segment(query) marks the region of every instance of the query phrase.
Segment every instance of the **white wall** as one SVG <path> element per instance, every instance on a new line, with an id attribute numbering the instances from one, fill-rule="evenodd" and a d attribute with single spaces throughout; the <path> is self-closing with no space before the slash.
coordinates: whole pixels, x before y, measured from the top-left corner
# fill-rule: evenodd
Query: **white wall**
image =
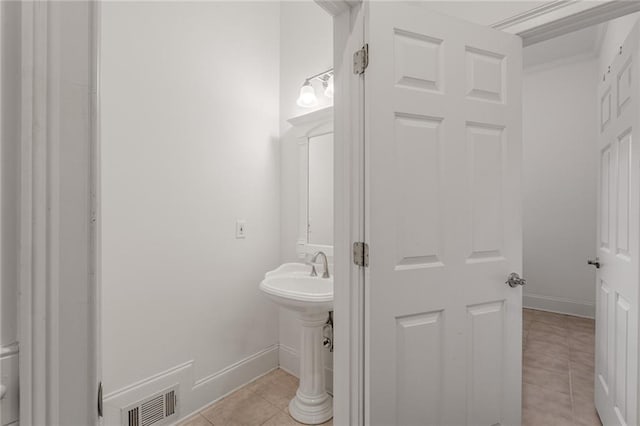
<path id="1" fill-rule="evenodd" d="M 595 57 L 550 66 L 523 74 L 523 115 L 524 253 L 524 276 L 528 280 L 524 292 L 524 302 L 526 306 L 586 316 L 594 316 L 595 288 L 595 270 L 585 262 L 595 255 L 597 174 L 596 163 L 597 62 Z"/>
<path id="2" fill-rule="evenodd" d="M 184 415 L 277 365 L 278 322 L 277 309 L 257 288 L 265 272 L 280 265 L 280 174 L 279 137 L 280 5 L 272 2 L 105 2 L 102 6 L 101 88 L 102 140 L 102 258 L 103 368 L 105 391 L 114 417 L 117 406 L 174 381 L 180 381 Z M 235 239 L 235 219 L 246 219 L 247 239 Z M 245 363 L 226 372 L 222 371 L 240 361 Z M 117 391 L 143 380 L 132 390 Z M 159 374 L 162 378 L 149 382 L 150 377 Z"/>
<path id="3" fill-rule="evenodd" d="M 281 54 L 280 93 L 281 171 L 281 262 L 299 261 L 296 252 L 296 243 L 298 239 L 298 188 L 300 179 L 297 140 L 292 133 L 288 119 L 329 105 L 333 102 L 322 95 L 322 90 L 316 90 L 319 100 L 319 106 L 310 109 L 297 106 L 296 102 L 300 88 L 307 77 L 325 71 L 333 66 L 333 25 L 331 16 L 311 0 L 281 3 L 281 29 L 280 50 Z M 281 366 L 297 375 L 300 331 L 295 314 L 281 308 L 279 324 L 280 356 Z M 331 368 L 331 356 L 327 352 L 326 367 Z"/>
<path id="4" fill-rule="evenodd" d="M 0 370 L 2 374 L 2 384 L 9 387 L 9 392 L 0 407 L 1 416 L 0 424 L 5 425 L 17 421 L 18 365 L 17 345 L 18 337 L 18 316 L 19 240 L 20 218 L 19 214 L 20 198 L 20 173 L 21 77 L 21 55 L 20 51 L 21 13 L 19 2 L 1 2 L 0 7 L 0 36 L 1 44 L 0 49 L 2 53 L 0 75 L 1 110 L 0 125 L 1 149 L 0 157 L 1 207 L 0 218 L 1 247 L 0 318 Z"/>

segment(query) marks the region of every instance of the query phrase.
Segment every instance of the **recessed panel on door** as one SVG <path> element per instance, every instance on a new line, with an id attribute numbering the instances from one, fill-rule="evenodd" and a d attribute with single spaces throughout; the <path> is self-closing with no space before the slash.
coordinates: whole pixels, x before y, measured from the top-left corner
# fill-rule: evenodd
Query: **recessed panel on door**
<path id="1" fill-rule="evenodd" d="M 617 213 L 616 224 L 617 236 L 616 234 L 617 253 L 624 257 L 629 257 L 629 225 L 630 191 L 630 172 L 631 150 L 631 133 L 629 129 L 618 138 L 617 157 L 617 202 L 616 209 Z"/>
<path id="2" fill-rule="evenodd" d="M 609 392 L 610 363 L 609 348 L 609 315 L 610 291 L 605 282 L 601 280 L 599 288 L 598 309 L 599 318 L 598 331 L 598 346 L 597 344 L 598 356 L 597 373 L 598 381 L 607 395 Z"/>
<path id="3" fill-rule="evenodd" d="M 467 412 L 469 424 L 490 426 L 500 424 L 502 414 L 501 410 L 503 398 L 502 377 L 503 372 L 502 365 L 505 351 L 504 332 L 504 301 L 497 301 L 478 305 L 467 307 L 467 334 L 468 338 L 467 361 Z"/>
<path id="4" fill-rule="evenodd" d="M 614 406 L 616 413 L 623 424 L 627 424 L 627 407 L 628 403 L 627 382 L 629 373 L 628 356 L 629 309 L 630 305 L 628 301 L 619 294 L 616 295 L 615 314 L 615 383 Z"/>
<path id="5" fill-rule="evenodd" d="M 443 228 L 440 214 L 441 202 L 440 192 L 441 188 L 441 119 L 410 114 L 397 113 L 395 119 L 397 195 L 398 199 L 396 206 L 398 225 L 397 240 L 398 260 L 396 269 L 409 269 L 442 266 L 440 253 Z"/>
<path id="6" fill-rule="evenodd" d="M 616 83 L 617 87 L 617 97 L 618 101 L 617 105 L 618 109 L 618 115 L 621 115 L 625 107 L 628 105 L 631 98 L 632 76 L 631 58 L 630 56 L 618 74 Z"/>
<path id="7" fill-rule="evenodd" d="M 396 318 L 396 407 L 396 425 L 439 425 L 441 417 L 442 385 L 442 352 L 443 348 L 442 311 L 437 311 Z"/>
<path id="8" fill-rule="evenodd" d="M 611 187 L 610 189 L 611 179 L 610 175 L 611 149 L 608 145 L 601 153 L 600 198 L 600 246 L 602 249 L 609 250 L 610 244 L 610 210 L 611 206 L 610 202 L 611 194 Z"/>
<path id="9" fill-rule="evenodd" d="M 499 54 L 476 48 L 467 46 L 466 51 L 467 94 L 469 98 L 502 103 L 504 99 L 505 84 L 504 79 L 504 56 Z"/>
<path id="10" fill-rule="evenodd" d="M 470 255 L 467 261 L 471 263 L 500 260 L 503 258 L 504 229 L 503 212 L 503 161 L 504 131 L 502 127 L 478 123 L 467 123 L 467 145 L 469 160 L 469 183 L 471 190 L 471 248 Z"/>
<path id="11" fill-rule="evenodd" d="M 395 28 L 394 32 L 395 56 L 395 80 L 398 87 L 438 92 L 443 91 L 442 70 L 442 40 L 424 35 Z"/>
<path id="12" fill-rule="evenodd" d="M 601 104 L 600 108 L 601 112 L 601 131 L 604 131 L 605 128 L 610 121 L 611 117 L 611 87 L 608 87 L 601 99 Z"/>

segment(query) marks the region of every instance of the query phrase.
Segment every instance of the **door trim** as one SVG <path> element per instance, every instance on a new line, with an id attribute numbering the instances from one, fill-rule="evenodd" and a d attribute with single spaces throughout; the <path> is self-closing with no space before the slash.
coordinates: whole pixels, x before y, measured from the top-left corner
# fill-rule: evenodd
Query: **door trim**
<path id="1" fill-rule="evenodd" d="M 94 1 L 74 3 L 23 2 L 21 6 L 22 40 L 22 72 L 20 282 L 19 340 L 20 344 L 20 424 L 62 424 L 72 419 L 79 424 L 97 424 L 98 354 L 98 327 L 99 302 L 97 280 L 97 217 L 97 138 L 97 26 L 99 9 Z M 68 42 L 72 39 L 86 40 L 88 49 L 79 49 Z"/>
<path id="2" fill-rule="evenodd" d="M 557 0 L 549 4 L 546 4 L 495 23 L 491 27 L 517 35 L 523 39 L 523 47 L 540 42 L 632 13 L 640 11 L 640 2 L 630 1 L 611 0 L 603 2 L 597 2 L 581 0 Z"/>

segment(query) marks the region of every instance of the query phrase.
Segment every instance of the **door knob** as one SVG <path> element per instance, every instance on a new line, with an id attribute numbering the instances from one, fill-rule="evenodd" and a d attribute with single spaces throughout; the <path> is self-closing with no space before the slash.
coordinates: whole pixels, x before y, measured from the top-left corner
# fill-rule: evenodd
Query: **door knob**
<path id="1" fill-rule="evenodd" d="M 506 282 L 510 287 L 514 288 L 518 286 L 523 286 L 526 284 L 526 280 L 522 278 L 516 273 L 514 272 L 509 275 L 507 280 Z"/>
<path id="2" fill-rule="evenodd" d="M 599 257 L 596 257 L 595 260 L 589 259 L 587 260 L 587 264 L 592 265 L 596 267 L 596 269 L 599 269 L 600 267 Z"/>

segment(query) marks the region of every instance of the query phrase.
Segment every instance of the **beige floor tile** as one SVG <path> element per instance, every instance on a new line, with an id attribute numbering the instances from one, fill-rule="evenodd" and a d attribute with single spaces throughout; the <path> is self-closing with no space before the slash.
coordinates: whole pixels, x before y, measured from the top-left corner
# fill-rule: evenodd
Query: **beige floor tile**
<path id="1" fill-rule="evenodd" d="M 205 418 L 201 415 L 200 414 L 196 414 L 196 415 L 186 419 L 179 423 L 178 426 L 212 426 L 212 424 Z"/>
<path id="2" fill-rule="evenodd" d="M 209 408 L 201 412 L 204 417 L 216 426 L 220 425 L 247 426 L 251 426 L 260 425 L 275 415 L 280 410 L 263 398 L 245 388 L 239 391 Z"/>
<path id="3" fill-rule="evenodd" d="M 279 380 L 270 382 L 260 387 L 256 388 L 255 393 L 268 401 L 280 409 L 285 409 L 296 393 L 297 387 L 298 386 L 284 379 Z"/>
<path id="4" fill-rule="evenodd" d="M 570 380 L 568 371 L 560 372 L 539 368 L 524 366 L 523 371 L 523 383 L 528 384 L 535 385 L 546 390 L 562 393 L 568 395 L 570 394 Z"/>
<path id="5" fill-rule="evenodd" d="M 523 320 L 527 321 L 528 320 L 532 321 L 535 319 L 536 313 L 537 311 L 529 309 L 523 309 Z"/>
<path id="6" fill-rule="evenodd" d="M 601 426 L 602 424 L 595 408 L 593 400 L 579 400 L 573 402 L 573 416 L 575 421 L 578 425 L 585 426 Z"/>
<path id="7" fill-rule="evenodd" d="M 568 323 L 570 320 L 570 316 L 566 315 L 542 311 L 538 311 L 535 317 L 537 321 L 542 322 L 564 328 L 568 328 Z"/>
<path id="8" fill-rule="evenodd" d="M 573 349 L 584 352 L 590 353 L 594 353 L 595 349 L 595 336 L 593 332 L 577 331 L 570 331 L 569 338 L 569 346 Z"/>
<path id="9" fill-rule="evenodd" d="M 560 373 L 565 373 L 569 371 L 569 361 L 566 359 L 556 357 L 541 353 L 539 354 L 531 354 L 525 349 L 523 359 L 523 367 L 541 368 Z"/>
<path id="10" fill-rule="evenodd" d="M 545 333 L 554 334 L 563 337 L 568 337 L 568 331 L 566 328 L 559 326 L 543 322 L 537 321 L 533 321 L 528 331 L 544 332 Z"/>
<path id="11" fill-rule="evenodd" d="M 578 374 L 572 370 L 570 375 L 571 379 L 571 390 L 574 401 L 579 400 L 593 401 L 594 395 L 595 381 L 593 375 L 590 377 Z"/>
<path id="12" fill-rule="evenodd" d="M 570 350 L 570 358 L 571 364 L 578 364 L 593 369 L 595 365 L 595 357 L 593 352 L 590 353 L 577 350 Z"/>
<path id="13" fill-rule="evenodd" d="M 304 425 L 298 422 L 291 417 L 288 413 L 288 411 L 281 411 L 273 417 L 263 424 L 263 426 L 293 426 Z M 321 426 L 333 426 L 333 419 L 321 424 Z"/>
<path id="14" fill-rule="evenodd" d="M 532 328 L 527 335 L 527 339 L 556 344 L 568 347 L 569 345 L 567 337 L 562 336 L 553 333 Z"/>
<path id="15" fill-rule="evenodd" d="M 527 340 L 526 351 L 531 354 L 544 354 L 548 356 L 551 356 L 568 360 L 569 358 L 569 350 L 568 346 L 563 345 L 555 343 L 546 342 L 530 339 L 529 335 L 527 335 Z"/>
<path id="16" fill-rule="evenodd" d="M 262 425 L 265 426 L 296 426 L 301 424 L 296 421 L 289 415 L 283 411 L 279 411 L 278 413 Z"/>
<path id="17" fill-rule="evenodd" d="M 569 317 L 567 321 L 567 328 L 571 330 L 577 330 L 589 332 L 595 333 L 595 321 L 592 319 L 577 317 Z"/>
<path id="18" fill-rule="evenodd" d="M 535 385 L 525 383 L 523 386 L 523 425 L 530 426 L 553 426 L 555 425 L 560 426 L 571 425 L 572 419 L 571 400 L 569 395 L 545 389 Z"/>

